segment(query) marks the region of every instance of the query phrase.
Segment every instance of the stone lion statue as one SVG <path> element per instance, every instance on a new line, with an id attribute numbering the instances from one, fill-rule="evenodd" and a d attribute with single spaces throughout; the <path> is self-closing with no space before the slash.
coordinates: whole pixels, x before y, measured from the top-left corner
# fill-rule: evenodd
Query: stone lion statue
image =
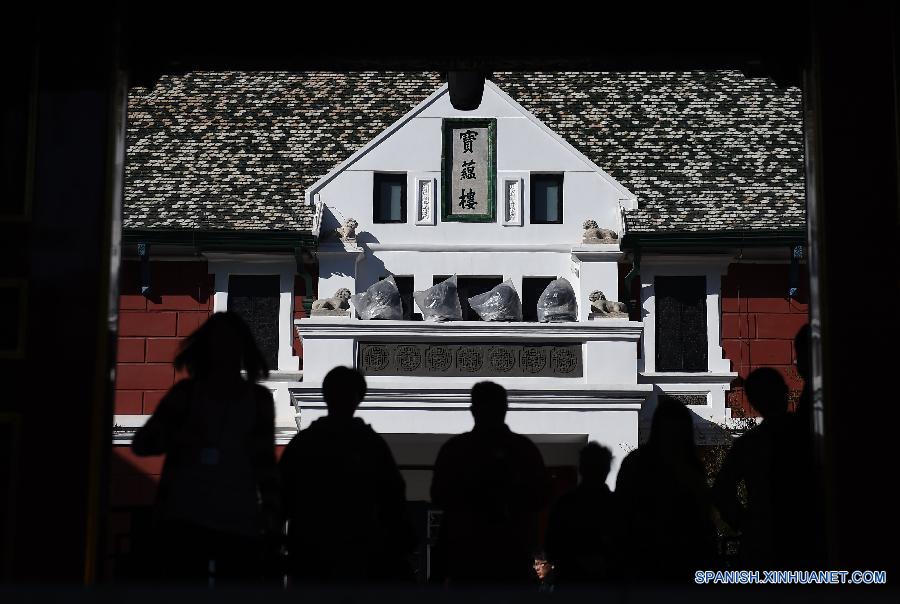
<path id="1" fill-rule="evenodd" d="M 351 292 L 346 288 L 342 288 L 335 292 L 334 296 L 330 298 L 319 299 L 314 301 L 312 306 L 312 310 L 327 310 L 331 311 L 338 310 L 349 310 L 349 300 L 351 296 Z"/>
<path id="2" fill-rule="evenodd" d="M 609 229 L 599 228 L 597 222 L 592 219 L 588 219 L 583 224 L 584 233 L 583 234 L 583 242 L 586 243 L 612 242 L 618 239 L 617 233 Z"/>
<path id="3" fill-rule="evenodd" d="M 596 290 L 589 295 L 589 299 L 591 303 L 591 312 L 603 316 L 622 317 L 627 316 L 627 309 L 624 303 L 616 301 L 608 301 L 602 291 Z"/>
<path id="4" fill-rule="evenodd" d="M 337 228 L 335 232 L 337 233 L 341 240 L 356 240 L 356 230 L 359 225 L 357 221 L 353 218 L 347 218 L 344 222 L 343 226 Z"/>

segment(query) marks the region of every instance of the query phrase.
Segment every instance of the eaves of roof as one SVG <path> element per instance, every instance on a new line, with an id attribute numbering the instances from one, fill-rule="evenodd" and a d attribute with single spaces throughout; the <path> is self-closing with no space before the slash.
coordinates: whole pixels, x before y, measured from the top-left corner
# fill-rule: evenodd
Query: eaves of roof
<path id="1" fill-rule="evenodd" d="M 802 229 L 785 229 L 781 230 L 749 230 L 644 232 L 631 232 L 624 235 L 621 244 L 622 249 L 646 251 L 687 250 L 701 251 L 728 248 L 771 247 L 803 245 L 807 239 L 807 232 Z"/>
<path id="2" fill-rule="evenodd" d="M 124 229 L 122 236 L 123 245 L 132 245 L 141 243 L 170 246 L 186 247 L 197 253 L 207 251 L 253 252 L 294 252 L 301 249 L 315 250 L 318 242 L 316 237 L 308 231 L 284 230 L 210 230 L 188 229 Z"/>

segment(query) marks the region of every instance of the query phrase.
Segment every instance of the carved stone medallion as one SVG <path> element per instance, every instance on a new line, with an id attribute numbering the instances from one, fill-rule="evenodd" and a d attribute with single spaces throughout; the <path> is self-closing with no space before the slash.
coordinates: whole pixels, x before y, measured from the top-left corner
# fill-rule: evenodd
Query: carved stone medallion
<path id="1" fill-rule="evenodd" d="M 491 368 L 499 373 L 508 373 L 515 367 L 516 361 L 515 354 L 507 348 L 499 347 L 495 347 L 489 351 L 489 361 Z"/>
<path id="2" fill-rule="evenodd" d="M 520 363 L 524 371 L 534 374 L 539 373 L 546 367 L 546 356 L 544 352 L 541 348 L 533 347 L 524 347 L 520 353 Z"/>
<path id="3" fill-rule="evenodd" d="M 386 347 L 380 346 L 370 346 L 365 349 L 363 360 L 364 371 L 381 371 L 385 369 L 389 363 L 390 357 L 389 353 Z"/>
<path id="4" fill-rule="evenodd" d="M 573 350 L 566 348 L 554 348 L 552 351 L 552 366 L 555 372 L 567 374 L 573 372 L 578 366 L 578 358 L 576 354 Z"/>
<path id="5" fill-rule="evenodd" d="M 479 342 L 451 343 L 434 341 L 430 342 L 363 342 L 359 344 L 357 365 L 365 375 L 400 376 L 405 378 L 452 377 L 542 377 L 577 378 L 583 375 L 581 344 L 573 343 L 513 343 Z"/>
<path id="6" fill-rule="evenodd" d="M 396 363 L 401 372 L 412 372 L 419 368 L 422 362 L 422 352 L 415 346 L 407 345 L 403 345 L 398 347 L 395 355 Z"/>
<path id="7" fill-rule="evenodd" d="M 447 348 L 440 346 L 432 346 L 427 349 L 425 357 L 426 363 L 426 368 L 431 372 L 446 372 L 452 365 L 453 359 L 453 355 Z"/>
<path id="8" fill-rule="evenodd" d="M 460 347 L 457 352 L 457 368 L 461 371 L 472 373 L 478 372 L 482 367 L 484 360 L 484 353 L 476 347 Z"/>

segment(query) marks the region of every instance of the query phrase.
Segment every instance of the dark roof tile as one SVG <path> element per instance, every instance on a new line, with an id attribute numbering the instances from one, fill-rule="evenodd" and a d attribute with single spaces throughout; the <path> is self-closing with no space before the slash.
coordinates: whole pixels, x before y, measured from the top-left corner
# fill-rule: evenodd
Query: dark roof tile
<path id="1" fill-rule="evenodd" d="M 380 133 L 442 84 L 436 73 L 378 72 L 254 72 L 196 72 L 181 76 L 164 76 L 153 89 L 134 89 L 130 94 L 124 228 L 255 229 L 310 230 L 313 210 L 304 201 L 305 189 Z M 628 228 L 635 232 L 802 228 L 805 221 L 802 123 L 799 88 L 779 89 L 770 79 L 748 78 L 735 71 L 659 73 L 496 73 L 493 81 L 527 109 L 637 195 L 640 208 L 627 214 Z"/>

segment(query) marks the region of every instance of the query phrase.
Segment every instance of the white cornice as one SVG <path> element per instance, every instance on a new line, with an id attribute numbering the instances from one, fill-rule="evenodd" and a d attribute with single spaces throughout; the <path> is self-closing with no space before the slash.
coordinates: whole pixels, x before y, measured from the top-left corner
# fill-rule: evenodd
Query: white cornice
<path id="1" fill-rule="evenodd" d="M 596 244 L 592 245 L 580 245 L 571 248 L 571 253 L 574 259 L 582 262 L 587 261 L 612 261 L 617 262 L 622 260 L 626 257 L 626 252 L 621 251 L 618 244 Z"/>
<path id="2" fill-rule="evenodd" d="M 738 377 L 738 373 L 734 372 L 639 372 L 639 380 L 648 383 L 654 383 L 669 384 L 673 383 L 686 384 L 729 384 Z"/>
<path id="3" fill-rule="evenodd" d="M 652 384 L 623 384 L 590 386 L 580 385 L 574 386 L 547 385 L 535 388 L 508 388 L 509 411 L 540 411 L 639 410 L 642 403 L 652 390 Z M 373 409 L 396 410 L 410 409 L 423 410 L 451 410 L 468 409 L 471 403 L 471 386 L 418 381 L 407 388 L 396 387 L 382 388 L 370 385 L 367 391 L 366 398 L 360 406 L 361 410 Z M 312 385 L 302 385 L 290 389 L 293 404 L 301 409 L 325 409 L 320 386 Z"/>
<path id="4" fill-rule="evenodd" d="M 294 370 L 285 371 L 273 371 L 275 370 L 269 372 L 269 376 L 259 382 L 265 384 L 271 382 L 279 383 L 282 382 L 302 382 L 303 370 L 293 371 Z"/>
<path id="5" fill-rule="evenodd" d="M 371 243 L 364 246 L 369 250 L 382 252 L 389 251 L 436 252 L 457 252 L 461 253 L 480 252 L 545 252 L 568 253 L 572 250 L 572 245 L 562 244 L 483 244 L 479 243 L 471 244 L 436 243 Z"/>
<path id="6" fill-rule="evenodd" d="M 400 321 L 378 320 L 366 321 L 343 318 L 328 318 L 315 317 L 294 320 L 294 324 L 301 337 L 330 338 L 385 339 L 413 338 L 418 339 L 461 338 L 496 338 L 504 341 L 528 339 L 555 340 L 639 340 L 644 324 L 626 319 L 608 319 L 585 322 L 547 323 L 530 323 L 520 322 L 508 323 L 473 321 L 456 321 L 440 323 L 423 321 Z"/>
<path id="7" fill-rule="evenodd" d="M 126 427 L 119 426 L 113 430 L 112 439 L 113 446 L 130 446 L 133 441 L 134 436 L 138 428 L 152 416 L 149 415 L 133 416 L 139 418 L 140 424 Z M 297 432 L 296 426 L 275 426 L 275 445 L 286 445 Z M 115 416 L 119 419 L 127 416 Z"/>

